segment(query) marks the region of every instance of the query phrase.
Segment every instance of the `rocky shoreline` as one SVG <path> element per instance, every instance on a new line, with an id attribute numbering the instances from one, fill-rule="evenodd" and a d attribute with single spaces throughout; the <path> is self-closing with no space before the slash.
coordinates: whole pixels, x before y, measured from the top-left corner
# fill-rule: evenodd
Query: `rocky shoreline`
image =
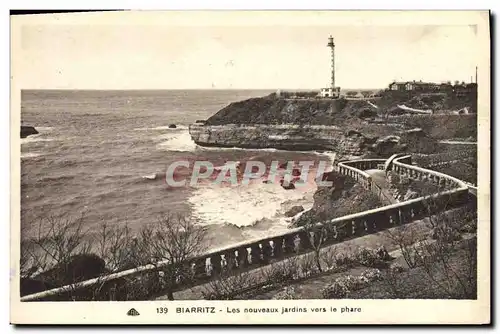
<path id="1" fill-rule="evenodd" d="M 189 132 L 194 142 L 199 146 L 212 147 L 235 147 L 247 149 L 264 149 L 269 148 L 292 151 L 336 152 L 336 161 L 367 158 L 386 158 L 396 153 L 410 153 L 431 154 L 439 152 L 438 141 L 451 135 L 467 136 L 474 135 L 473 127 L 475 115 L 442 115 L 437 118 L 427 116 L 401 115 L 397 117 L 387 117 L 387 110 L 399 103 L 406 103 L 409 97 L 386 91 L 379 100 L 372 102 L 341 99 L 290 99 L 277 96 L 273 94 L 259 98 L 253 98 L 229 104 L 207 120 L 197 122 L 189 127 Z M 319 187 L 314 196 L 314 205 L 311 210 L 303 211 L 297 206 L 288 216 L 297 216 L 294 226 L 302 225 L 310 221 L 341 216 L 374 208 L 381 203 L 342 175 L 331 175 L 336 184 L 332 187 Z M 453 98 L 453 107 L 458 107 L 462 102 Z M 449 99 L 444 99 L 443 108 L 448 107 Z M 468 105 L 472 102 L 467 100 L 463 102 Z"/>

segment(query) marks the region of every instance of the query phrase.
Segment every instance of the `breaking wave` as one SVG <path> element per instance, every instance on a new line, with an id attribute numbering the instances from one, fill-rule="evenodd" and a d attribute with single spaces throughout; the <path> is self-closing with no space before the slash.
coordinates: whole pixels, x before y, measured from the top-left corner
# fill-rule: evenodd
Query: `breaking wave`
<path id="1" fill-rule="evenodd" d="M 35 134 L 37 135 L 31 135 L 25 138 L 21 138 L 21 144 L 25 144 L 39 142 L 48 142 L 56 140 L 53 138 L 45 138 L 40 136 L 40 134 Z"/>
<path id="2" fill-rule="evenodd" d="M 171 128 L 167 125 L 165 126 L 150 127 L 142 128 L 136 128 L 133 130 L 138 131 L 147 131 L 166 130 L 176 131 L 181 130 L 188 130 L 188 126 L 182 125 L 176 125 L 176 128 Z"/>
<path id="3" fill-rule="evenodd" d="M 22 159 L 33 158 L 38 157 L 42 155 L 41 153 L 27 152 L 23 153 L 22 152 L 20 156 L 21 158 Z"/>
<path id="4" fill-rule="evenodd" d="M 184 131 L 165 134 L 158 137 L 162 142 L 157 144 L 157 149 L 166 151 L 189 152 L 194 151 L 197 147 L 196 143 L 192 140 L 191 136 L 187 130 L 182 130 Z"/>
<path id="5" fill-rule="evenodd" d="M 316 188 L 315 184 L 298 188 L 291 190 L 286 190 L 278 184 L 274 183 L 255 183 L 248 185 L 241 185 L 230 187 L 222 187 L 214 185 L 201 187 L 196 189 L 188 200 L 193 209 L 193 215 L 205 224 L 228 224 L 240 227 L 246 227 L 250 226 L 254 229 L 261 224 L 263 219 L 270 219 L 275 222 L 284 217 L 284 213 L 293 205 L 302 205 L 306 208 L 312 206 L 313 201 L 312 196 Z"/>

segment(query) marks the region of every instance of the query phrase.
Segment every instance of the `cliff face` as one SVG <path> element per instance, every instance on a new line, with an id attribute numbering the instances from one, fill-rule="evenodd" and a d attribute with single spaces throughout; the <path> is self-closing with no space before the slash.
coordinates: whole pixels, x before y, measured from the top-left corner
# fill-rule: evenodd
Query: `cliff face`
<path id="1" fill-rule="evenodd" d="M 232 103 L 215 114 L 202 124 L 195 124 L 190 127 L 190 134 L 197 145 L 206 146 L 252 148 L 273 148 L 287 150 L 305 150 L 334 151 L 342 158 L 388 156 L 394 153 L 408 152 L 433 153 L 437 149 L 436 140 L 454 134 L 453 138 L 473 134 L 475 115 L 414 115 L 393 117 L 389 119 L 382 117 L 386 110 L 383 105 L 403 98 L 396 99 L 389 94 L 376 102 L 379 107 L 362 100 L 298 99 L 279 98 L 271 95 Z M 418 132 L 411 132 L 417 128 Z"/>
<path id="2" fill-rule="evenodd" d="M 261 124 L 250 126 L 245 126 L 231 124 L 215 126 L 191 125 L 189 130 L 193 139 L 198 145 L 205 146 L 230 147 L 251 148 L 273 148 L 285 150 L 308 151 L 308 150 L 329 151 L 334 151 L 341 155 L 352 156 L 359 156 L 363 154 L 368 141 L 366 138 L 356 133 L 345 134 L 341 128 L 333 126 L 315 126 L 279 125 L 265 125 Z"/>

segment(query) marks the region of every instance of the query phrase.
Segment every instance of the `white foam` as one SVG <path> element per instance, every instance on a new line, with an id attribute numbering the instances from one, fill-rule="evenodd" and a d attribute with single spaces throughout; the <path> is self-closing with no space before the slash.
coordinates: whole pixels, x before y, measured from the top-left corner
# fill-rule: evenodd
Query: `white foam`
<path id="1" fill-rule="evenodd" d="M 36 126 L 36 128 L 35 126 L 36 130 L 45 132 L 50 131 L 51 131 L 55 128 L 53 127 L 42 127 Z"/>
<path id="2" fill-rule="evenodd" d="M 22 158 L 20 159 L 28 158 L 32 158 L 37 157 L 42 155 L 41 153 L 27 152 L 25 153 L 21 153 L 20 157 Z"/>
<path id="3" fill-rule="evenodd" d="M 179 132 L 165 134 L 158 137 L 162 140 L 166 140 L 158 144 L 157 145 L 157 149 L 169 151 L 173 151 L 188 152 L 194 151 L 197 147 L 196 143 L 193 141 L 191 136 L 188 131 L 184 130 Z"/>
<path id="4" fill-rule="evenodd" d="M 134 130 L 138 131 L 163 130 L 187 130 L 188 128 L 187 126 L 183 125 L 177 125 L 176 128 L 171 128 L 167 125 L 165 126 L 161 126 L 146 128 L 135 128 Z"/>
<path id="5" fill-rule="evenodd" d="M 240 227 L 245 226 L 252 226 L 258 221 L 266 218 L 271 219 L 277 223 L 281 221 L 281 227 L 285 227 L 289 224 L 283 220 L 285 211 L 292 205 L 302 205 L 308 207 L 312 205 L 312 195 L 316 189 L 316 185 L 312 184 L 291 190 L 285 190 L 279 184 L 273 183 L 266 184 L 257 182 L 246 185 L 230 186 L 207 185 L 201 186 L 195 190 L 189 200 L 193 208 L 193 214 L 205 224 L 209 225 L 214 224 L 232 224 Z M 283 205 L 286 201 L 287 205 Z"/>
<path id="6" fill-rule="evenodd" d="M 48 142 L 56 140 L 53 138 L 44 138 L 40 137 L 40 134 L 36 134 L 38 135 L 31 135 L 25 138 L 21 138 L 21 144 L 25 144 L 37 142 Z"/>

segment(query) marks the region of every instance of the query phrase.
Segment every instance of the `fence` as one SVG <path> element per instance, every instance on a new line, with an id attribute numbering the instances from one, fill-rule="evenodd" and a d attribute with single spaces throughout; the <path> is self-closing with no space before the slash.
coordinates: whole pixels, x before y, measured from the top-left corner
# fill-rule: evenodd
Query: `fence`
<path id="1" fill-rule="evenodd" d="M 312 231 L 306 231 L 303 227 L 296 228 L 265 238 L 251 240 L 207 252 L 192 258 L 185 265 L 191 271 L 194 282 L 179 282 L 177 288 L 182 289 L 194 284 L 201 284 L 218 277 L 224 272 L 236 273 L 255 268 L 301 253 L 310 251 L 320 236 L 324 237 L 322 245 L 330 245 L 377 232 L 410 222 L 444 210 L 464 205 L 469 199 L 469 193 L 468 186 L 462 181 L 441 173 L 406 164 L 410 156 L 395 158 L 392 167 L 394 172 L 411 177 L 456 186 L 454 189 L 430 196 L 415 199 L 333 219 L 317 223 Z M 74 284 L 21 297 L 21 301 L 57 300 L 57 296 L 63 295 L 70 291 L 86 289 L 96 285 L 136 276 L 155 271 L 159 271 L 169 266 L 167 261 L 155 263 Z M 370 175 L 360 169 L 376 169 L 384 159 L 367 159 L 338 163 L 338 170 L 341 174 L 349 176 L 360 182 L 368 189 L 374 190 Z M 436 204 L 429 208 L 425 204 L 429 198 Z"/>

